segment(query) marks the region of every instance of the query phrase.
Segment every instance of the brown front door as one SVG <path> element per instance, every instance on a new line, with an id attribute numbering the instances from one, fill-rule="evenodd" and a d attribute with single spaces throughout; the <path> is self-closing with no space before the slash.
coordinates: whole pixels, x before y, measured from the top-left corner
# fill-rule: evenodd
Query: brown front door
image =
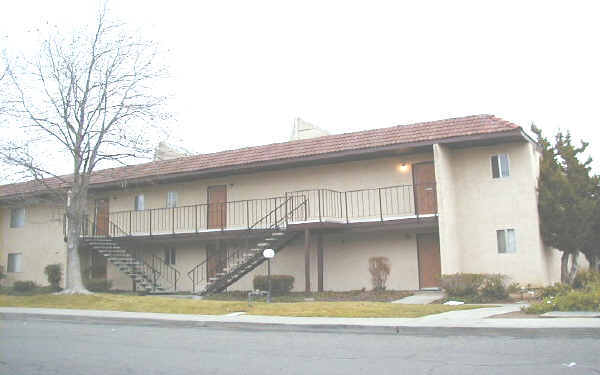
<path id="1" fill-rule="evenodd" d="M 109 235 L 109 203 L 108 199 L 99 199 L 101 200 L 96 200 L 95 204 L 96 204 L 95 213 L 96 235 Z"/>
<path id="2" fill-rule="evenodd" d="M 437 213 L 437 203 L 435 179 L 435 171 L 433 162 L 428 162 L 424 163 L 413 164 L 413 176 L 415 207 L 416 213 L 421 215 L 424 214 L 433 214 Z"/>
<path id="3" fill-rule="evenodd" d="M 217 243 L 218 244 L 211 244 L 207 245 L 207 272 L 208 278 L 213 277 L 219 272 L 220 272 L 226 267 L 227 257 L 227 253 L 226 249 L 221 249 L 221 244 Z"/>
<path id="4" fill-rule="evenodd" d="M 217 186 L 211 186 L 207 188 L 208 196 L 207 200 L 208 204 L 208 208 L 207 212 L 208 216 L 208 229 L 221 229 L 225 227 L 227 222 L 226 213 L 227 192 L 226 185 L 221 185 Z"/>
<path id="5" fill-rule="evenodd" d="M 95 251 L 91 251 L 91 268 L 90 277 L 93 279 L 106 279 L 107 275 L 107 259 L 101 254 Z"/>
<path id="6" fill-rule="evenodd" d="M 432 288 L 440 286 L 441 270 L 440 248 L 439 243 L 439 237 L 437 233 L 433 234 L 418 234 L 417 237 L 418 261 L 419 271 L 419 280 L 420 288 Z"/>

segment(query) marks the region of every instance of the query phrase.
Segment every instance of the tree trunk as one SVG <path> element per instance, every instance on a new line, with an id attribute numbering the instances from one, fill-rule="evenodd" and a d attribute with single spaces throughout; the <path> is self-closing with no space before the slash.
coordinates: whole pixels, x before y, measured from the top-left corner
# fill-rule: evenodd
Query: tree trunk
<path id="1" fill-rule="evenodd" d="M 571 268 L 568 275 L 568 284 L 572 284 L 577 273 L 578 269 L 578 264 L 577 260 L 579 254 L 578 253 L 575 253 L 571 254 Z"/>
<path id="2" fill-rule="evenodd" d="M 65 284 L 65 290 L 61 293 L 68 294 L 91 294 L 85 287 L 82 280 L 79 250 L 80 237 L 84 213 L 86 212 L 87 200 L 87 192 L 80 190 L 74 183 L 73 190 L 70 194 L 67 205 L 67 218 L 68 222 L 67 241 L 67 262 Z"/>
<path id="3" fill-rule="evenodd" d="M 563 251 L 561 258 L 561 283 L 568 283 L 568 267 L 569 253 Z"/>
<path id="4" fill-rule="evenodd" d="M 589 269 L 595 271 L 599 271 L 600 258 L 598 255 L 594 254 L 585 254 L 586 256 L 586 258 L 589 263 Z"/>

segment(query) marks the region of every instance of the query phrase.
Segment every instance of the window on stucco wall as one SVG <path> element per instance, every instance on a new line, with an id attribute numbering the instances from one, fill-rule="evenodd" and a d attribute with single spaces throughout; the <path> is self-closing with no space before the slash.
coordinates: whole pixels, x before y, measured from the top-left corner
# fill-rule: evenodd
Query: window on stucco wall
<path id="1" fill-rule="evenodd" d="M 166 207 L 168 208 L 172 208 L 177 207 L 177 200 L 178 196 L 177 192 L 173 191 L 169 191 L 167 194 L 167 198 Z"/>
<path id="2" fill-rule="evenodd" d="M 140 194 L 135 196 L 134 205 L 134 210 L 137 211 L 143 211 L 144 209 L 144 195 L 142 194 Z"/>
<path id="3" fill-rule="evenodd" d="M 517 251 L 515 231 L 514 229 L 504 229 L 502 230 L 497 230 L 498 253 L 514 253 Z"/>
<path id="4" fill-rule="evenodd" d="M 25 220 L 25 208 L 12 208 L 11 211 L 10 224 L 10 228 L 19 228 L 24 226 Z"/>
<path id="5" fill-rule="evenodd" d="M 500 154 L 491 156 L 492 177 L 495 179 L 500 178 L 504 178 L 509 177 L 510 173 L 510 165 L 509 159 L 507 154 Z"/>
<path id="6" fill-rule="evenodd" d="M 7 267 L 7 272 L 11 273 L 22 272 L 22 254 L 20 253 L 10 253 L 8 254 Z"/>

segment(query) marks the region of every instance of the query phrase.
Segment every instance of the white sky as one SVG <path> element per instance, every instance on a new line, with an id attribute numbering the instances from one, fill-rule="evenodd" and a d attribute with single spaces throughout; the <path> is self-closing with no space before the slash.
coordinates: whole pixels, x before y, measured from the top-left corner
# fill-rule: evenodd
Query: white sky
<path id="1" fill-rule="evenodd" d="M 335 133 L 489 112 L 528 128 L 532 120 L 549 134 L 559 128 L 570 129 L 575 137 L 590 141 L 597 171 L 600 164 L 599 98 L 600 82 L 600 7 L 599 2 L 499 1 L 494 4 L 485 1 L 307 1 L 185 1 L 113 0 L 109 4 L 113 15 L 160 43 L 171 72 L 167 90 L 171 95 L 170 108 L 178 120 L 175 137 L 183 146 L 196 152 L 208 152 L 288 140 L 295 116 Z M 94 23 L 98 1 L 3 1 L 0 17 L 0 49 L 18 49 L 31 44 L 36 27 L 47 22 L 68 28 L 77 23 Z"/>

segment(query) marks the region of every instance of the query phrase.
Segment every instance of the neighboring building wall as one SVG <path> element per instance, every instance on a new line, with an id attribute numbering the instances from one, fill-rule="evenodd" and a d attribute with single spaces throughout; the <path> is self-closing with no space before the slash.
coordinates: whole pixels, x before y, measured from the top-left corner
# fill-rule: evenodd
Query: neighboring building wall
<path id="1" fill-rule="evenodd" d="M 459 258 L 452 261 L 442 254 L 442 270 L 444 274 L 456 272 L 493 273 L 502 273 L 523 284 L 543 285 L 556 281 L 556 251 L 545 251 L 540 238 L 536 191 L 539 155 L 531 143 L 510 143 L 491 146 L 455 149 L 437 146 L 436 156 L 441 156 L 437 163 L 441 169 L 450 169 L 439 182 L 442 205 L 440 209 L 440 222 L 441 252 L 450 251 L 454 256 L 458 251 Z M 497 248 L 496 230 L 514 228 L 516 233 L 517 253 L 499 254 Z M 490 156 L 503 153 L 509 154 L 510 163 L 510 176 L 505 178 L 492 179 Z M 454 188 L 449 188 L 444 178 L 451 178 Z M 446 206 L 447 200 L 453 196 L 454 205 Z M 454 214 L 447 212 L 453 208 Z"/>
<path id="2" fill-rule="evenodd" d="M 22 253 L 22 272 L 14 273 L 7 273 L 6 283 L 10 284 L 15 281 L 21 281 L 30 280 L 35 282 L 39 285 L 48 285 L 44 269 L 49 264 L 60 263 L 63 267 L 63 284 L 64 282 L 64 266 L 66 262 L 66 248 L 63 233 L 63 209 L 52 206 L 36 204 L 38 205 L 26 205 L 25 222 L 24 226 L 20 228 L 10 228 L 10 221 L 11 211 L 9 207 L 0 208 L 0 263 L 6 271 L 9 253 Z"/>

